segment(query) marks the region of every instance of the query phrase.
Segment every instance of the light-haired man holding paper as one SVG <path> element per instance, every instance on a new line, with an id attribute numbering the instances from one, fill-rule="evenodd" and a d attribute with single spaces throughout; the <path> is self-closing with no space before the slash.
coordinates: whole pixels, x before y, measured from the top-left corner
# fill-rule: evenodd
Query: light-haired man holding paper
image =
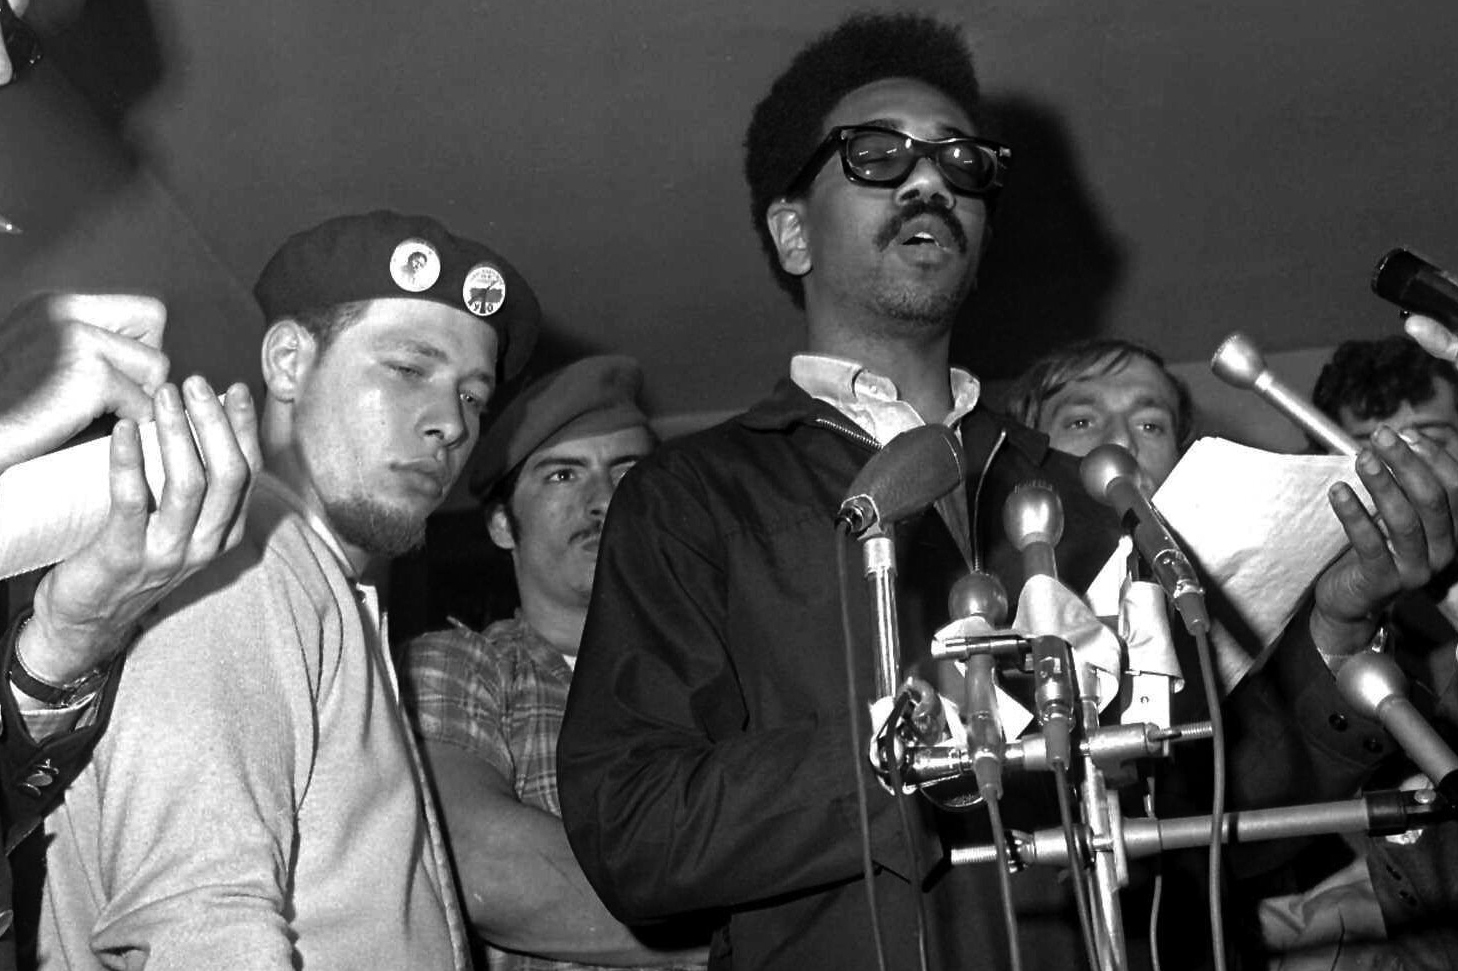
<path id="1" fill-rule="evenodd" d="M 2 653 L 9 689 L 1 691 L 0 806 L 7 855 L 55 805 L 105 723 L 109 693 L 103 690 L 109 665 L 130 640 L 138 622 L 170 589 L 241 538 L 238 515 L 261 459 L 251 396 L 242 384 L 231 388 L 221 404 L 204 380 L 194 376 L 179 389 L 166 383 L 169 362 L 160 349 L 166 312 L 160 301 L 144 296 L 59 294 L 34 298 L 14 310 L 0 325 L 0 471 L 55 449 L 104 414 L 119 416 L 110 441 L 110 509 L 98 537 L 43 577 L 30 609 L 21 612 L 4 636 Z M 143 469 L 138 423 L 155 417 L 166 482 L 154 510 Z M 0 969 L 14 966 L 8 866 L 0 878 Z M 0 508 L 0 519 L 36 515 L 36 510 Z"/>

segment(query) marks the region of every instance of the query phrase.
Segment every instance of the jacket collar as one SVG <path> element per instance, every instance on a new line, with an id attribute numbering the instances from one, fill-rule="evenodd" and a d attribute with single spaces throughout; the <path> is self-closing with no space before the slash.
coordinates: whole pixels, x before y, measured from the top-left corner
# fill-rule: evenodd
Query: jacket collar
<path id="1" fill-rule="evenodd" d="M 857 437 L 864 436 L 834 407 L 809 395 L 786 375 L 778 381 L 772 393 L 735 419 L 746 427 L 763 431 L 784 430 L 796 424 L 814 422 L 818 424 L 834 423 Z M 985 455 L 992 449 L 1001 434 L 1006 433 L 1006 443 L 1019 451 L 1034 465 L 1041 464 L 1050 447 L 1047 436 L 994 411 L 985 405 L 980 405 L 962 419 L 960 427 L 965 450 L 972 455 Z"/>

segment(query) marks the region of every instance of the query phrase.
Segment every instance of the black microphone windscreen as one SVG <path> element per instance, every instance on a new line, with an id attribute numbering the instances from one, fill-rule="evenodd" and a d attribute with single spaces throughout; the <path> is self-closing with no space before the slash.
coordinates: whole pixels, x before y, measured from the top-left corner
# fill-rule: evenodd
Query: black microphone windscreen
<path id="1" fill-rule="evenodd" d="M 1374 271 L 1371 283 L 1373 292 L 1406 311 L 1434 317 L 1451 324 L 1458 324 L 1458 280 L 1421 257 L 1402 247 L 1390 251 L 1380 260 Z"/>
<path id="2" fill-rule="evenodd" d="M 911 429 L 896 436 L 869 460 L 853 481 L 842 505 L 842 514 L 859 499 L 868 498 L 875 511 L 874 523 L 884 525 L 924 509 L 964 481 L 967 470 L 960 442 L 954 430 L 939 423 Z"/>

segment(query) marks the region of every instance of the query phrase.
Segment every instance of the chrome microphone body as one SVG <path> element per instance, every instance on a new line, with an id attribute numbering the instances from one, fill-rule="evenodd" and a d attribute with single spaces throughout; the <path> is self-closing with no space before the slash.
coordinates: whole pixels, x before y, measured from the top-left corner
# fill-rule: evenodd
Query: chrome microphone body
<path id="1" fill-rule="evenodd" d="M 1413 762 L 1428 776 L 1437 791 L 1454 807 L 1458 809 L 1458 757 L 1439 734 L 1418 712 L 1406 696 L 1407 680 L 1394 660 L 1386 655 L 1369 651 L 1361 651 L 1344 662 L 1336 674 L 1339 689 L 1347 700 L 1365 715 L 1379 720 Z"/>
<path id="2" fill-rule="evenodd" d="M 1080 462 L 1080 475 L 1085 488 L 1093 498 L 1112 507 L 1129 530 L 1136 546 L 1149 563 L 1152 573 L 1171 599 L 1192 634 L 1198 626 L 1208 630 L 1209 623 L 1204 604 L 1204 590 L 1197 573 L 1140 484 L 1138 464 L 1127 450 L 1116 444 L 1108 443 L 1091 450 Z"/>
<path id="3" fill-rule="evenodd" d="M 1211 370 L 1226 383 L 1244 390 L 1253 390 L 1295 424 L 1333 453 L 1355 456 L 1361 448 L 1344 430 L 1278 379 L 1267 367 L 1262 355 L 1250 338 L 1240 332 L 1232 332 L 1219 347 L 1211 360 Z"/>
<path id="4" fill-rule="evenodd" d="M 1035 681 L 1035 709 L 1046 739 L 1047 760 L 1050 765 L 1070 766 L 1072 761 L 1072 717 L 1076 694 L 1073 684 L 1071 653 L 1066 642 L 1049 634 L 1050 622 L 1035 618 L 1032 662 Z M 1064 518 L 1061 500 L 1051 485 L 1040 481 L 1029 481 L 1016 486 L 1004 505 L 1004 528 L 1011 542 L 1022 555 L 1025 577 L 1044 576 L 1056 581 L 1058 577 L 1055 548 L 1062 535 Z"/>

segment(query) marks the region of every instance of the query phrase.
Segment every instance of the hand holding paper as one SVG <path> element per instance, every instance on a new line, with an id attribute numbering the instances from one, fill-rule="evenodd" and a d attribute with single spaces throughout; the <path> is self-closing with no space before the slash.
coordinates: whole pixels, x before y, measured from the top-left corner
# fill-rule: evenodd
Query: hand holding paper
<path id="1" fill-rule="evenodd" d="M 150 464 L 161 466 L 161 485 L 154 510 L 144 465 L 144 454 L 136 423 L 123 419 L 115 428 L 110 440 L 109 501 L 99 533 L 42 579 L 34 600 L 34 613 L 17 647 L 30 671 L 49 684 L 66 684 L 103 662 L 124 645 L 130 630 L 154 605 L 192 573 L 240 540 L 243 523 L 242 513 L 250 483 L 261 466 L 254 409 L 247 389 L 234 385 L 221 404 L 202 377 L 187 380 L 184 394 L 166 384 L 155 395 L 157 453 Z"/>

